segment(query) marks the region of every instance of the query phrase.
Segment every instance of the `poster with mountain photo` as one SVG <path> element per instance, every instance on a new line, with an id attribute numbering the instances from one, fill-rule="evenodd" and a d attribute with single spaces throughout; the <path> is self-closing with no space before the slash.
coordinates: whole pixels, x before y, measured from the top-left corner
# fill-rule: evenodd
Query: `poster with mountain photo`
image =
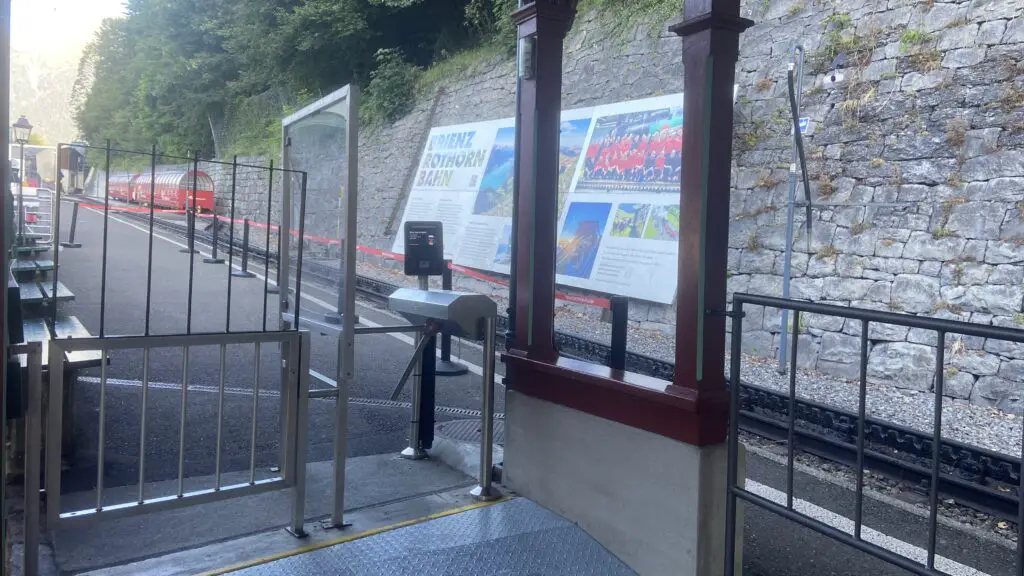
<path id="1" fill-rule="evenodd" d="M 679 199 L 682 139 L 682 94 L 678 94 L 590 108 L 563 111 L 561 115 L 557 191 L 558 228 L 556 262 L 556 282 L 563 285 L 669 304 L 675 296 L 679 225 Z M 513 191 L 515 164 L 515 128 L 513 118 L 431 129 L 401 220 L 441 220 L 444 224 L 445 252 L 456 264 L 503 274 L 509 273 L 511 262 Z M 403 253 L 403 240 L 396 237 L 393 251 Z"/>

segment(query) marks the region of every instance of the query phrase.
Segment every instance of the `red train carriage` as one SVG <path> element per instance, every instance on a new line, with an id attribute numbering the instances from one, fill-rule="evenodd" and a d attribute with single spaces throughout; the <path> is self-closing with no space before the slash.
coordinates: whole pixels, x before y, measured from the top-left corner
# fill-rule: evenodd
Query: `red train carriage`
<path id="1" fill-rule="evenodd" d="M 214 212 L 214 186 L 212 178 L 206 173 L 202 171 L 195 172 L 191 170 L 183 171 L 157 172 L 154 186 L 151 174 L 141 174 L 134 182 L 134 196 L 140 204 L 148 206 L 150 202 L 151 189 L 155 188 L 153 204 L 158 207 L 179 210 L 191 209 L 193 205 L 193 185 L 195 189 L 194 201 L 196 208 L 201 212 Z"/>
<path id="2" fill-rule="evenodd" d="M 115 174 L 109 177 L 109 198 L 124 202 L 136 202 L 137 200 L 135 193 L 135 183 L 139 175 L 129 174 Z"/>

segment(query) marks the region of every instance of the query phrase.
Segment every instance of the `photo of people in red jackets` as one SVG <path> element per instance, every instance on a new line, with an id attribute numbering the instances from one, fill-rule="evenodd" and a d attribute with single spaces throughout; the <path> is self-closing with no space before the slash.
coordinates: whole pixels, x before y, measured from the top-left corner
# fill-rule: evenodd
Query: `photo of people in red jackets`
<path id="1" fill-rule="evenodd" d="M 578 190 L 593 192 L 603 191 L 614 192 L 631 191 L 646 192 L 677 191 L 681 177 L 682 123 L 682 108 L 623 114 L 599 118 L 586 151 L 586 158 L 582 176 L 577 186 Z"/>

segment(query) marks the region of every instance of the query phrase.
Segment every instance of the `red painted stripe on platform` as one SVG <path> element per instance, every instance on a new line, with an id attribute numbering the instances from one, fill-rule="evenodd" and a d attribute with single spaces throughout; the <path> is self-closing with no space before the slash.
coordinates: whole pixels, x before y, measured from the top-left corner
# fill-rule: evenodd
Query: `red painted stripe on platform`
<path id="1" fill-rule="evenodd" d="M 602 297 L 556 291 L 555 296 L 557 300 L 574 303 L 606 309 L 610 308 L 610 299 Z M 450 270 L 483 281 L 507 288 L 509 284 L 507 279 L 496 277 L 478 270 L 455 264 L 450 264 Z M 387 260 L 404 262 L 404 255 L 393 252 L 362 245 L 356 245 L 357 251 Z M 312 243 L 341 246 L 342 242 L 337 239 L 314 235 L 304 234 L 304 239 Z M 150 207 L 133 207 L 118 205 L 110 205 L 110 211 L 119 212 L 150 213 Z M 200 218 L 216 218 L 221 221 L 239 224 L 244 224 L 245 219 L 208 214 L 198 214 Z M 154 208 L 153 212 L 160 213 L 185 214 L 186 210 L 177 210 Z M 100 210 L 104 210 L 105 206 L 101 204 L 90 204 L 80 203 L 82 207 Z M 263 229 L 269 228 L 266 223 L 250 220 L 248 225 Z M 270 224 L 270 231 L 277 233 L 281 228 L 277 225 Z M 298 238 L 298 230 L 291 230 L 291 236 Z"/>

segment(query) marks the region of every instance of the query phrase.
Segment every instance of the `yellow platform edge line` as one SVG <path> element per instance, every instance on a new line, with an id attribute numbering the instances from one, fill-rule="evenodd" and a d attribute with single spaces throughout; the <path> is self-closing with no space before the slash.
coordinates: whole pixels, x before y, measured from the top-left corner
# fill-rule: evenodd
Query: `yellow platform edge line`
<path id="1" fill-rule="evenodd" d="M 326 548 L 394 530 L 453 515 L 498 504 L 510 500 L 511 497 L 506 496 L 493 501 L 478 502 L 463 506 L 450 509 L 424 516 L 387 525 L 293 549 L 254 560 L 238 563 L 231 566 L 197 574 L 197 576 L 220 576 L 264 564 Z"/>

